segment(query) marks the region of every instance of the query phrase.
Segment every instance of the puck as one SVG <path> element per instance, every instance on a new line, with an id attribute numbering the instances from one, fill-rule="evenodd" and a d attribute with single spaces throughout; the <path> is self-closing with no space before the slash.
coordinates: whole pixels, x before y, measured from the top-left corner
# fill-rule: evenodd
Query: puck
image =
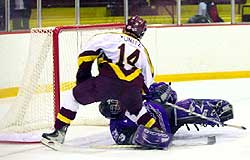
<path id="1" fill-rule="evenodd" d="M 216 137 L 214 136 L 208 136 L 207 143 L 207 144 L 211 145 L 216 143 Z"/>

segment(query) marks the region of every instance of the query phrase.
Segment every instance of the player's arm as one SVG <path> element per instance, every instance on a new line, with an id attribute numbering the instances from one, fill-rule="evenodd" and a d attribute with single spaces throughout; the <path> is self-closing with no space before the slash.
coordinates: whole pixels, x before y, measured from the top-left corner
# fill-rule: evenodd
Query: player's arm
<path id="1" fill-rule="evenodd" d="M 148 52 L 146 48 L 144 48 L 144 51 L 145 55 L 142 62 L 143 64 L 142 73 L 144 77 L 144 80 L 145 84 L 149 89 L 150 85 L 154 82 L 154 68 Z"/>
<path id="2" fill-rule="evenodd" d="M 92 38 L 81 52 L 79 56 L 78 57 L 78 70 L 76 76 L 76 83 L 78 84 L 85 80 L 90 78 L 91 76 L 92 78 L 91 70 L 93 62 L 95 61 L 102 51 L 101 46 L 101 38 L 100 38 L 97 36 L 96 36 Z"/>
<path id="3" fill-rule="evenodd" d="M 92 77 L 91 70 L 94 59 L 95 61 L 95 56 L 92 56 L 97 52 L 93 51 L 87 51 L 83 52 L 83 53 L 79 55 L 78 60 L 78 66 L 79 66 L 76 76 L 76 80 L 77 84 L 78 84 L 87 79 L 91 77 Z"/>
<path id="4" fill-rule="evenodd" d="M 142 66 L 141 68 L 142 74 L 144 78 L 143 92 L 143 94 L 148 94 L 150 85 L 154 83 L 154 68 L 151 61 L 148 53 L 145 47 L 144 49 L 144 54 L 142 55 L 141 66 Z"/>

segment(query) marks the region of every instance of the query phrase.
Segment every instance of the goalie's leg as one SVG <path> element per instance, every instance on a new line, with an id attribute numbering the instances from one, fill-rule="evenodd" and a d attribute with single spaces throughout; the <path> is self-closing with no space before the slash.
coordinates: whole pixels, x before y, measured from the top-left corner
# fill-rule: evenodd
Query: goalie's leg
<path id="1" fill-rule="evenodd" d="M 201 118 L 192 114 L 192 112 L 206 117 L 222 123 L 228 120 L 233 118 L 233 114 L 232 105 L 228 102 L 224 100 L 218 99 L 195 99 L 189 98 L 191 99 L 187 99 L 177 102 L 176 105 L 189 111 L 191 112 L 186 112 L 182 110 L 176 109 L 170 105 L 166 107 L 165 108 L 170 118 L 172 133 L 175 133 L 179 128 L 185 124 L 200 124 L 205 126 L 209 125 L 214 126 L 218 124 L 206 119 Z"/>
<path id="2" fill-rule="evenodd" d="M 228 120 L 233 118 L 233 114 L 232 105 L 228 102 L 224 100 L 220 99 L 185 99 L 187 100 L 180 101 L 175 104 L 190 111 L 191 111 L 215 120 L 222 123 Z M 183 112 L 185 111 L 178 110 L 177 113 L 177 120 L 182 123 L 198 124 L 209 125 L 213 126 L 216 125 L 215 123 L 205 119 L 200 118 L 189 113 Z"/>

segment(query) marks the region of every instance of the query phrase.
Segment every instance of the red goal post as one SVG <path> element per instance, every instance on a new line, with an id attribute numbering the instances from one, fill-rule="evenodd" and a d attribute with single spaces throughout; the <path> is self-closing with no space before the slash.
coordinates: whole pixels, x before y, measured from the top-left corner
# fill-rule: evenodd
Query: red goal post
<path id="1" fill-rule="evenodd" d="M 35 28 L 31 30 L 30 37 L 28 58 L 26 63 L 21 86 L 20 84 L 18 94 L 8 112 L 0 121 L 0 142 L 38 142 L 40 139 L 43 132 L 53 128 L 55 117 L 59 111 L 60 105 L 60 99 L 63 99 L 64 93 L 70 90 L 75 84 L 75 77 L 77 69 L 77 58 L 85 44 L 90 38 L 96 34 L 107 32 L 120 32 L 125 24 L 99 24 L 97 25 L 65 26 L 42 28 Z M 73 124 L 88 125 L 107 125 L 108 121 L 99 114 L 97 104 L 93 104 L 81 107 Z"/>

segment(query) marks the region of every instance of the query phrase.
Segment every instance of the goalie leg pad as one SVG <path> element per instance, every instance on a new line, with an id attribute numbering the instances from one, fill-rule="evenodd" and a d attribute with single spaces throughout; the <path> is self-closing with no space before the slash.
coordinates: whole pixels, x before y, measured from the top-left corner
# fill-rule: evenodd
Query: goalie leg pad
<path id="1" fill-rule="evenodd" d="M 146 128 L 142 125 L 140 125 L 137 129 L 133 138 L 132 143 L 135 144 L 140 145 L 146 148 L 161 149 L 167 148 L 171 140 L 173 135 L 171 134 L 165 133 L 161 131 L 157 131 L 152 129 Z"/>
<path id="2" fill-rule="evenodd" d="M 233 118 L 233 114 L 232 105 L 228 102 L 224 100 L 220 99 L 188 99 L 177 102 L 176 105 L 177 105 L 191 111 L 205 116 L 209 118 L 212 118 L 220 122 L 224 122 L 228 120 Z M 199 118 L 189 113 L 184 112 L 180 110 L 177 110 L 177 120 L 180 122 L 192 124 L 199 124 L 212 125 L 212 126 L 216 125 L 215 123 L 210 121 Z"/>

